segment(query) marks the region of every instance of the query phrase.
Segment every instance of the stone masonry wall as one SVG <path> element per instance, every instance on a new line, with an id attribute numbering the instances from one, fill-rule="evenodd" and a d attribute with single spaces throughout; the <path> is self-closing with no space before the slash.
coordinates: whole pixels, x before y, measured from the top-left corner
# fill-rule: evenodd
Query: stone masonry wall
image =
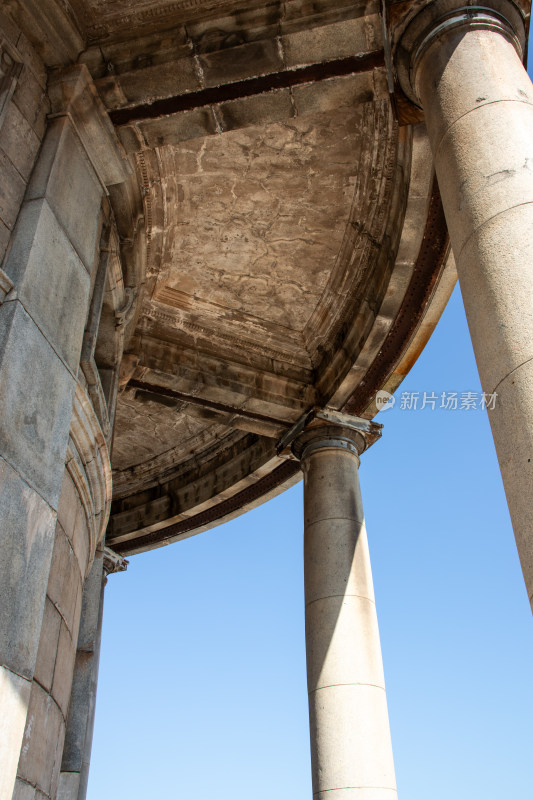
<path id="1" fill-rule="evenodd" d="M 86 515 L 79 498 L 78 491 L 68 471 L 66 471 L 61 491 L 52 560 L 34 677 L 31 691 L 24 739 L 20 757 L 13 800 L 42 800 L 55 797 L 60 768 L 79 628 L 83 585 L 89 562 L 89 536 Z"/>
<path id="2" fill-rule="evenodd" d="M 24 35 L 13 22 L 0 11 L 0 225 L 0 265 L 4 257 L 26 188 L 46 127 L 46 116 L 50 109 L 46 91 L 47 76 L 43 64 Z"/>

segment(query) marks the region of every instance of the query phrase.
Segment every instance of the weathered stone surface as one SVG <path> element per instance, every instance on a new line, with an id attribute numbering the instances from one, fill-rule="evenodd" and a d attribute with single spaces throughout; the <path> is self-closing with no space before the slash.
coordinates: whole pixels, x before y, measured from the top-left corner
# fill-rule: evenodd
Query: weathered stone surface
<path id="1" fill-rule="evenodd" d="M 65 116 L 73 123 L 84 150 L 102 184 L 106 186 L 123 183 L 130 176 L 131 169 L 125 158 L 108 115 L 84 64 L 77 64 L 52 74 L 48 82 L 48 92 L 53 112 L 66 123 Z"/>
<path id="2" fill-rule="evenodd" d="M 364 17 L 346 20 L 328 25 L 304 30 L 281 37 L 285 63 L 289 66 L 294 67 L 302 66 L 306 64 L 346 57 L 379 49 L 381 45 L 381 21 L 378 15 L 370 14 Z"/>
<path id="3" fill-rule="evenodd" d="M 289 333 L 302 330 L 325 284 L 336 257 L 350 209 L 354 167 L 358 162 L 358 138 L 355 132 L 361 123 L 359 113 L 354 110 L 343 118 L 297 119 L 286 125 L 274 124 L 265 129 L 249 129 L 206 140 L 183 150 L 196 153 L 196 165 L 184 181 L 177 167 L 183 152 L 169 149 L 161 152 L 166 179 L 164 187 L 167 208 L 176 210 L 178 224 L 171 224 L 159 280 L 161 288 L 176 290 L 175 308 L 182 308 L 194 298 L 206 299 L 206 312 L 217 316 L 219 307 L 283 326 Z M 180 263 L 181 279 L 177 281 L 170 266 Z M 332 165 L 325 175 L 318 167 L 324 160 Z M 229 175 L 225 165 L 229 160 L 234 167 Z M 198 242 L 205 242 L 200 254 Z M 168 305 L 173 305 L 169 292 Z"/>
<path id="4" fill-rule="evenodd" d="M 61 710 L 64 718 L 66 719 L 67 715 L 73 674 L 76 645 L 66 625 L 62 622 L 61 626 L 53 684 L 51 694 Z"/>
<path id="5" fill-rule="evenodd" d="M 64 230 L 87 270 L 91 273 L 95 265 L 96 249 L 98 244 L 99 210 L 102 194 L 102 187 L 83 147 L 69 119 L 65 117 L 53 122 L 47 133 L 39 159 L 31 179 L 26 196 L 27 201 L 41 199 L 45 199 Z"/>
<path id="6" fill-rule="evenodd" d="M 36 789 L 32 786 L 19 778 L 17 778 L 14 791 L 12 796 L 12 800 L 35 800 L 36 796 Z"/>
<path id="7" fill-rule="evenodd" d="M 93 555 L 90 552 L 90 540 L 87 517 L 84 508 L 80 506 L 78 512 L 75 522 L 72 539 L 72 546 L 76 557 L 78 561 L 79 570 L 82 577 L 86 575 L 90 557 Z"/>
<path id="8" fill-rule="evenodd" d="M 81 590 L 81 577 L 77 560 L 70 543 L 61 526 L 57 525 L 54 547 L 47 591 L 49 597 L 61 615 L 71 633 L 74 629 L 74 616 L 77 604 L 78 596 Z"/>
<path id="9" fill-rule="evenodd" d="M 11 249 L 5 265 L 5 270 L 16 286 L 18 296 L 54 349 L 63 359 L 73 373 L 77 370 L 89 297 L 90 276 L 47 202 L 43 199 L 26 202 L 20 214 Z"/>
<path id="10" fill-rule="evenodd" d="M 11 794 L 15 781 L 20 751 L 22 745 L 31 689 L 31 681 L 25 679 L 0 665 L 0 735 L 2 743 L 0 750 L 0 796 L 8 798 Z"/>
<path id="11" fill-rule="evenodd" d="M 50 104 L 45 89 L 29 69 L 25 68 L 15 90 L 13 97 L 13 102 L 31 126 L 37 136 L 42 140 L 46 127 L 46 115 L 50 109 Z"/>
<path id="12" fill-rule="evenodd" d="M 81 504 L 78 492 L 69 472 L 65 469 L 59 502 L 58 513 L 58 522 L 64 532 L 72 543 L 76 524 Z"/>
<path id="13" fill-rule="evenodd" d="M 5 153 L 0 148 L 0 171 L 3 177 L 0 187 L 0 219 L 8 228 L 12 228 L 16 219 L 25 190 L 25 184 L 24 180 Z"/>
<path id="14" fill-rule="evenodd" d="M 253 96 L 223 103 L 217 106 L 217 115 L 224 131 L 230 131 L 235 129 L 287 120 L 295 116 L 295 111 L 291 89 L 280 89 L 263 95 Z"/>
<path id="15" fill-rule="evenodd" d="M 29 178 L 41 140 L 13 101 L 10 105 L 3 123 L 1 145 L 2 149 L 25 181 Z"/>
<path id="16" fill-rule="evenodd" d="M 34 674 L 34 678 L 45 690 L 50 691 L 52 686 L 61 624 L 62 619 L 59 612 L 49 598 L 46 598 L 45 607 L 39 642 L 39 646 Z"/>
<path id="17" fill-rule="evenodd" d="M 0 261 L 3 261 L 6 249 L 10 238 L 11 232 L 7 226 L 0 220 Z"/>
<path id="18" fill-rule="evenodd" d="M 217 130 L 217 122 L 213 113 L 212 107 L 207 106 L 192 110 L 169 116 L 143 122 L 138 125 L 140 133 L 148 147 L 152 148 L 176 144 L 189 139 L 195 139 L 214 134 Z"/>
<path id="19" fill-rule="evenodd" d="M 54 538 L 55 514 L 34 489 L 27 485 L 21 477 L 0 457 L 0 514 L 2 521 L 0 528 L 0 540 L 2 555 L 0 562 L 0 663 L 10 668 L 17 674 L 31 679 L 35 665 L 44 606 L 49 567 Z"/>
<path id="20" fill-rule="evenodd" d="M 80 781 L 80 772 L 69 772 L 61 771 L 58 786 L 57 800 L 77 800 L 79 795 Z"/>
<path id="21" fill-rule="evenodd" d="M 283 66 L 283 61 L 276 42 L 272 40 L 244 43 L 227 50 L 202 54 L 198 57 L 206 86 L 216 86 L 221 84 L 249 78 L 259 74 L 265 74 L 279 71 Z"/>
<path id="22" fill-rule="evenodd" d="M 54 774 L 58 772 L 60 765 L 58 761 L 58 749 L 62 748 L 64 733 L 64 721 L 61 711 L 53 698 L 34 682 L 32 686 L 23 746 L 20 752 L 20 759 L 17 773 L 26 781 L 42 790 L 46 795 L 50 795 Z"/>
<path id="23" fill-rule="evenodd" d="M 326 112 L 333 113 L 337 117 L 339 109 L 349 109 L 359 104 L 371 101 L 375 92 L 371 73 L 364 73 L 360 75 L 331 78 L 319 84 L 310 83 L 306 85 L 296 86 L 292 89 L 292 93 L 295 109 L 299 116 L 316 114 Z"/>
<path id="24" fill-rule="evenodd" d="M 57 465 L 64 464 L 74 389 L 74 380 L 60 359 L 19 302 L 6 302 L 0 308 L 0 392 L 4 410 L 0 420 L 0 452 L 6 460 L 16 465 L 23 475 L 34 485 L 53 508 L 57 508 L 63 473 L 63 469 Z M 21 363 L 18 358 L 22 350 L 25 355 L 25 362 Z M 23 363 L 32 365 L 32 370 L 26 369 Z"/>

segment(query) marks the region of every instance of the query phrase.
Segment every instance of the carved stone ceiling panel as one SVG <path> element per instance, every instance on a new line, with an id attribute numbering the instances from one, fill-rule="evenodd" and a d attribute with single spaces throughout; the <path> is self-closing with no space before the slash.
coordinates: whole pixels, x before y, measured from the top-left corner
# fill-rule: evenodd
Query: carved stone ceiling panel
<path id="1" fill-rule="evenodd" d="M 174 327 L 192 319 L 209 327 L 232 331 L 234 335 L 275 337 L 281 345 L 290 340 L 304 349 L 302 333 L 333 273 L 351 211 L 360 156 L 362 117 L 360 107 L 336 114 L 316 114 L 261 128 L 253 127 L 159 149 L 159 164 L 164 213 L 162 258 L 151 300 L 175 310 Z"/>
<path id="2" fill-rule="evenodd" d="M 168 407 L 143 396 L 140 392 L 134 393 L 125 392 L 117 406 L 115 427 L 121 434 L 115 437 L 113 448 L 113 469 L 118 470 L 126 470 L 137 464 L 145 463 L 173 448 L 180 442 L 180 456 L 183 460 L 189 452 L 193 452 L 225 431 L 222 427 L 177 412 L 176 403 L 170 403 Z"/>

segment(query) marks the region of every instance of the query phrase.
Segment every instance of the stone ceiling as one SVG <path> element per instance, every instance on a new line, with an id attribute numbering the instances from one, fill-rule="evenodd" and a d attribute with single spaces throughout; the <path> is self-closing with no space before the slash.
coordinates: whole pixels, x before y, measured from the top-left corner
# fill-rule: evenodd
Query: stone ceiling
<path id="1" fill-rule="evenodd" d="M 427 339 L 453 285 L 453 271 L 446 267 L 449 245 L 424 127 L 400 124 L 420 117 L 405 115 L 390 88 L 379 3 L 372 0 L 295 0 L 239 3 L 232 0 L 156 2 L 125 0 L 70 0 L 59 8 L 58 0 L 30 0 L 32 16 L 46 32 L 43 54 L 49 66 L 77 62 L 86 65 L 132 168 L 130 184 L 110 188 L 119 228 L 125 283 L 135 310 L 128 327 L 113 442 L 114 503 L 106 541 L 121 554 L 139 552 L 201 531 L 269 497 L 298 479 L 298 464 L 277 444 L 290 427 L 315 407 L 374 416 L 374 395 L 379 388 L 395 389 Z M 123 224 L 130 205 L 140 209 L 133 231 Z M 25 2 L 11 0 L 22 24 L 28 11 Z"/>

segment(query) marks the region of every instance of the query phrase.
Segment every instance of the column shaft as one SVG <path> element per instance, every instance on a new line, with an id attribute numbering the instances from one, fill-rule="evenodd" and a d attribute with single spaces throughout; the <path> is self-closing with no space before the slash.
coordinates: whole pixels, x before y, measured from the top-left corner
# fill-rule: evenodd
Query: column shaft
<path id="1" fill-rule="evenodd" d="M 435 39 L 420 57 L 416 73 L 416 90 L 425 111 L 425 116 L 478 368 L 485 393 L 497 393 L 495 408 L 488 411 L 529 597 L 533 601 L 533 538 L 531 504 L 533 461 L 533 88 L 518 55 L 510 27 L 493 18 L 495 29 L 484 29 L 481 15 Z"/>
<path id="2" fill-rule="evenodd" d="M 84 584 L 80 629 L 78 640 L 61 768 L 58 787 L 58 800 L 77 800 L 85 797 L 87 784 L 83 777 L 88 770 L 84 770 L 88 746 L 90 752 L 96 695 L 101 637 L 105 575 L 103 568 L 103 551 L 99 550 L 96 554 L 91 570 Z"/>
<path id="3" fill-rule="evenodd" d="M 303 450 L 302 467 L 304 474 L 306 635 L 311 745 L 314 796 L 320 800 L 390 800 L 397 798 L 379 636 L 364 518 L 357 471 L 358 457 L 355 450 L 336 446 L 334 441 Z"/>

